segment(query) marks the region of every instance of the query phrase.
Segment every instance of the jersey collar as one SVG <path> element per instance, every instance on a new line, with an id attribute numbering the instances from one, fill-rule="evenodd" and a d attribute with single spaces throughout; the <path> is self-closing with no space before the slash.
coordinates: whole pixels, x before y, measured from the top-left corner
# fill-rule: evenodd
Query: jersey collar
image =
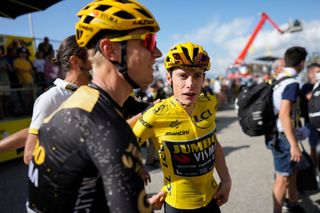
<path id="1" fill-rule="evenodd" d="M 101 94 L 105 96 L 106 98 L 117 111 L 122 112 L 122 107 L 115 102 L 112 98 L 107 92 L 97 85 L 93 83 L 90 83 L 89 86 L 90 87 L 98 90 Z M 120 113 L 121 115 L 123 114 L 121 113 Z"/>
<path id="2" fill-rule="evenodd" d="M 78 89 L 78 86 L 74 84 L 68 82 L 58 78 L 54 81 L 54 85 L 60 88 L 68 90 L 75 91 Z"/>
<path id="3" fill-rule="evenodd" d="M 285 67 L 281 73 L 279 73 L 278 77 L 277 75 L 277 79 L 278 79 L 288 76 L 295 76 L 297 75 L 297 71 L 294 69 L 290 67 Z"/>

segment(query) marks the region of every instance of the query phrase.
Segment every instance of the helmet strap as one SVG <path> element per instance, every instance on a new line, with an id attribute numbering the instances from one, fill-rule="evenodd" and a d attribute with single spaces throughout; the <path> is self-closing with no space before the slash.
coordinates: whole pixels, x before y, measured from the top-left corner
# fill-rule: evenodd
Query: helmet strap
<path id="1" fill-rule="evenodd" d="M 118 70 L 126 80 L 132 87 L 134 89 L 140 88 L 140 86 L 135 82 L 132 79 L 129 75 L 128 73 L 128 69 L 126 60 L 127 52 L 127 43 L 128 42 L 125 41 L 121 42 L 121 61 L 120 63 L 114 62 L 114 63 L 118 69 Z"/>

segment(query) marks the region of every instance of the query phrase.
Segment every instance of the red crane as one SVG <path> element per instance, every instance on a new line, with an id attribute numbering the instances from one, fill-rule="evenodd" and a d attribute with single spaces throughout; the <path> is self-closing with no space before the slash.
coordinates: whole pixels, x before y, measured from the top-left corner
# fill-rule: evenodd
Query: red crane
<path id="1" fill-rule="evenodd" d="M 245 47 L 237 58 L 234 63 L 236 65 L 240 65 L 246 56 L 249 49 L 256 36 L 264 24 L 267 19 L 275 29 L 276 28 L 280 33 L 284 33 L 284 31 L 280 29 L 272 19 L 264 12 L 261 14 L 261 18 L 259 22 L 254 30 L 254 31 L 250 37 Z"/>

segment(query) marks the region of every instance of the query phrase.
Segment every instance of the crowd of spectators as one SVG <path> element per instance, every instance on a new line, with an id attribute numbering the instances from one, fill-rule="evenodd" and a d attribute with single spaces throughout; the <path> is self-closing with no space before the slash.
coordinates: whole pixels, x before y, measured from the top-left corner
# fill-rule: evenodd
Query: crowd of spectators
<path id="1" fill-rule="evenodd" d="M 27 43 L 23 40 L 17 39 L 13 39 L 11 43 L 6 47 L 2 45 L 0 47 L 0 118 L 2 119 L 17 116 L 31 115 L 32 111 L 33 102 L 37 96 L 43 92 L 57 77 L 63 78 L 64 74 L 59 66 L 55 65 L 51 60 L 54 55 L 54 50 L 47 37 L 45 37 L 43 41 L 39 44 L 34 59 L 28 47 L 32 44 Z"/>

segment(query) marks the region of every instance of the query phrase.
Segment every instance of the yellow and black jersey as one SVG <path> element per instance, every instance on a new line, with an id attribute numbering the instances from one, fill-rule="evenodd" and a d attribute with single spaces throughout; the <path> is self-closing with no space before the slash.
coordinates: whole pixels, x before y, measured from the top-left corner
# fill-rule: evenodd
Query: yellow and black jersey
<path id="1" fill-rule="evenodd" d="M 147 138 L 152 138 L 159 155 L 160 162 L 164 176 L 164 187 L 161 189 L 167 193 L 165 201 L 173 207 L 181 209 L 193 209 L 206 206 L 212 199 L 217 189 L 217 184 L 213 176 L 213 171 L 215 156 L 215 135 L 216 127 L 215 118 L 217 106 L 217 101 L 215 96 L 206 95 L 201 95 L 197 100 L 193 113 L 190 117 L 182 106 L 172 97 L 163 100 L 147 110 L 135 125 L 133 130 L 138 139 L 138 141 L 141 145 Z"/>
<path id="2" fill-rule="evenodd" d="M 132 131 L 120 113 L 121 109 L 104 90 L 95 85 L 81 87 L 55 112 L 45 120 L 39 131 L 39 141 L 35 149 L 29 168 L 29 185 L 28 208 L 35 212 L 143 212 L 152 212 L 152 206 L 148 204 L 142 177 L 143 172 L 138 143 Z"/>

